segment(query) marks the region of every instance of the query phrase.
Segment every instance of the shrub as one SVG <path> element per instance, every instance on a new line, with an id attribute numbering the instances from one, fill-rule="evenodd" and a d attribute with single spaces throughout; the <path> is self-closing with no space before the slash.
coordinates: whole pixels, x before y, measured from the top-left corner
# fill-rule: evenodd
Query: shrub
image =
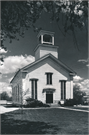
<path id="1" fill-rule="evenodd" d="M 47 104 L 43 104 L 43 107 L 49 107 L 51 106 Z"/>
<path id="2" fill-rule="evenodd" d="M 66 106 L 73 106 L 74 104 L 74 100 L 72 99 L 66 99 L 64 103 L 65 104 L 61 104 L 61 101 L 58 102 L 59 105 L 63 107 Z"/>
<path id="3" fill-rule="evenodd" d="M 29 98 L 25 100 L 27 101 L 27 104 L 23 106 L 25 107 L 51 107 L 49 105 L 45 104 L 38 100 L 30 98 Z"/>
<path id="4" fill-rule="evenodd" d="M 84 105 L 89 105 L 88 101 L 84 101 L 83 104 Z"/>
<path id="5" fill-rule="evenodd" d="M 37 106 L 42 107 L 43 105 L 44 104 L 40 101 L 37 101 Z"/>
<path id="6" fill-rule="evenodd" d="M 64 101 L 64 106 L 73 106 L 74 104 L 74 100 L 72 99 L 66 99 L 65 103 Z"/>
<path id="7" fill-rule="evenodd" d="M 58 101 L 58 104 L 61 105 L 61 103 L 62 102 Z"/>
<path id="8" fill-rule="evenodd" d="M 29 97 L 28 97 L 26 100 L 27 102 L 37 100 Z"/>
<path id="9" fill-rule="evenodd" d="M 27 107 L 36 107 L 37 105 L 36 101 L 31 101 L 27 103 Z"/>

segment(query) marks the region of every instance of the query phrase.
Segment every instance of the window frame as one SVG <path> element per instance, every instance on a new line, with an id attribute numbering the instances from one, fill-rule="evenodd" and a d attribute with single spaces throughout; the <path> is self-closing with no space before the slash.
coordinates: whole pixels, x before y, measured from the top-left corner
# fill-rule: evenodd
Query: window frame
<path id="1" fill-rule="evenodd" d="M 33 99 L 37 99 L 37 83 L 38 79 L 34 78 L 31 78 L 33 79 L 30 79 L 31 83 L 31 96 Z"/>
<path id="2" fill-rule="evenodd" d="M 17 94 L 18 92 L 17 100 L 19 103 L 19 83 L 17 86 L 17 92 L 18 90 Z"/>
<path id="3" fill-rule="evenodd" d="M 44 34 L 43 37 L 43 42 L 46 43 L 52 43 L 52 36 L 48 34 Z"/>
<path id="4" fill-rule="evenodd" d="M 66 80 L 60 80 L 61 85 L 60 83 L 61 95 L 61 100 L 65 100 L 66 98 Z"/>
<path id="5" fill-rule="evenodd" d="M 48 85 L 52 85 L 53 83 L 52 81 L 52 77 L 53 73 L 49 72 L 44 73 L 46 74 L 46 84 Z"/>

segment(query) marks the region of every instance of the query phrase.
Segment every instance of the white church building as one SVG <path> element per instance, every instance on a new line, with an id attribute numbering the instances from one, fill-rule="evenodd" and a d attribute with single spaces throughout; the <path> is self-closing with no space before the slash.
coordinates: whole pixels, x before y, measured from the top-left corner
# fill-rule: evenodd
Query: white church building
<path id="1" fill-rule="evenodd" d="M 57 101 L 63 102 L 67 99 L 72 99 L 73 97 L 73 76 L 77 75 L 76 74 L 73 70 L 63 63 L 58 59 L 58 46 L 55 46 L 54 43 L 54 32 L 45 31 L 41 30 L 38 35 L 37 37 L 38 41 L 38 45 L 36 47 L 34 51 L 35 55 L 35 61 L 32 63 L 20 69 L 15 74 L 13 78 L 10 83 L 11 83 L 12 87 L 12 100 L 14 104 L 21 104 L 24 99 L 23 97 L 26 97 L 26 94 L 31 98 L 39 100 L 43 102 L 44 103 L 52 103 L 54 104 L 59 102 Z"/>

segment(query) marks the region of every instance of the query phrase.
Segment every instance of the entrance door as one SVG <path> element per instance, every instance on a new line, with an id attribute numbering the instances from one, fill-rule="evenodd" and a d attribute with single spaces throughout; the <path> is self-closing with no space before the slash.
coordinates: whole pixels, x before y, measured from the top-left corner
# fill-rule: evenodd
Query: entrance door
<path id="1" fill-rule="evenodd" d="M 53 93 L 51 94 L 46 94 L 46 103 L 53 103 Z"/>

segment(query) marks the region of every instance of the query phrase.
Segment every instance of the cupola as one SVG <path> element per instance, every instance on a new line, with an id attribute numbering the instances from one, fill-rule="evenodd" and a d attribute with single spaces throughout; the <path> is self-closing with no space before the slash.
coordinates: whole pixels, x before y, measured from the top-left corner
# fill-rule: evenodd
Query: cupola
<path id="1" fill-rule="evenodd" d="M 37 38 L 38 36 L 38 43 L 41 44 L 45 44 L 54 45 L 54 32 L 45 31 L 41 30 L 38 35 Z"/>
<path id="2" fill-rule="evenodd" d="M 58 46 L 55 46 L 54 43 L 54 32 L 46 31 L 42 30 L 38 33 L 37 38 L 38 44 L 35 49 L 34 52 L 35 50 L 35 60 L 36 60 L 44 56 L 44 55 L 51 54 L 57 58 L 58 58 Z"/>

